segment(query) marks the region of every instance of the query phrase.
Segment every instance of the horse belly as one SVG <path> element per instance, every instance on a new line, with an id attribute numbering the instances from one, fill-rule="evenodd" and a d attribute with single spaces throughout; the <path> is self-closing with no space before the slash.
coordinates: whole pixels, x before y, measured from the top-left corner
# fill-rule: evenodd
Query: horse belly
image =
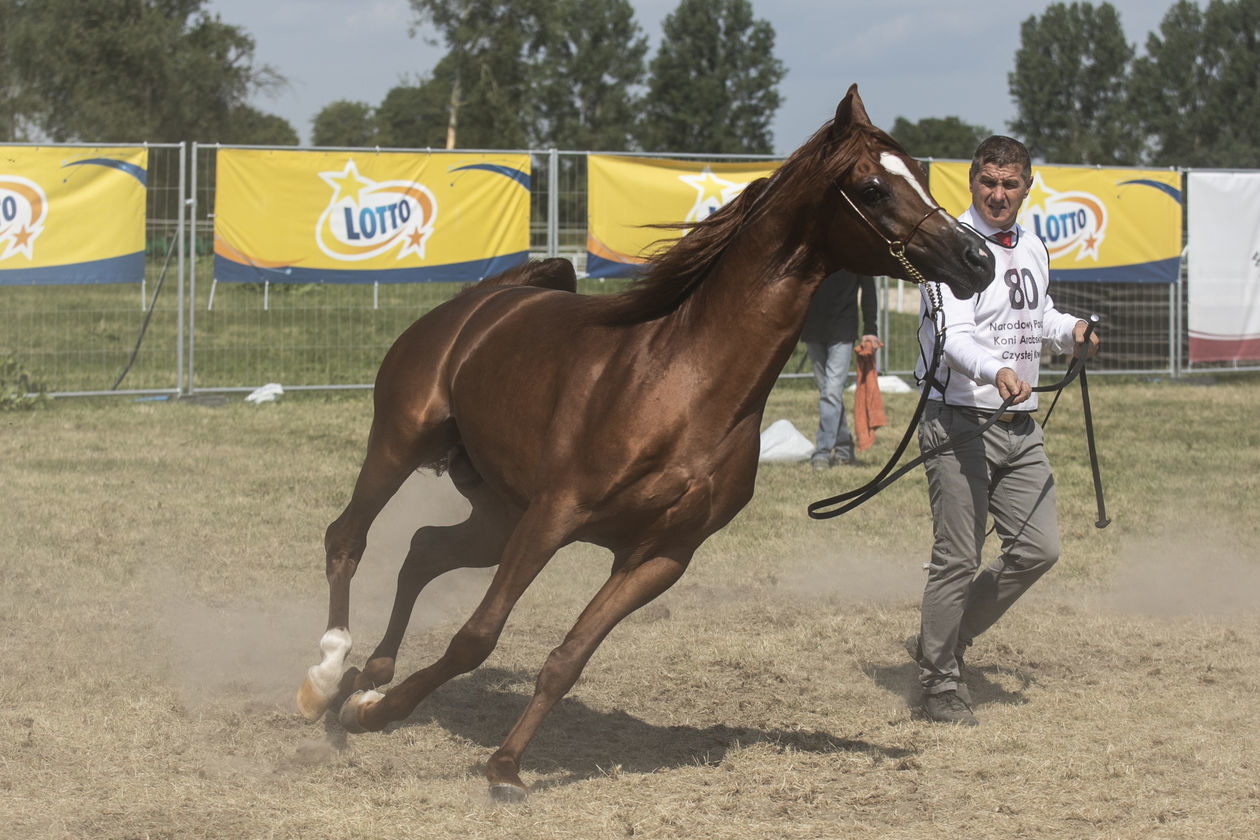
<path id="1" fill-rule="evenodd" d="M 605 493 L 590 507 L 595 511 L 582 538 L 615 550 L 650 542 L 683 546 L 691 551 L 731 521 L 752 497 L 757 465 L 758 435 L 749 439 L 742 423 L 727 436 L 702 443 L 684 434 L 670 445 L 642 451 L 636 465 L 637 479 L 618 486 L 611 482 L 604 487 Z"/>

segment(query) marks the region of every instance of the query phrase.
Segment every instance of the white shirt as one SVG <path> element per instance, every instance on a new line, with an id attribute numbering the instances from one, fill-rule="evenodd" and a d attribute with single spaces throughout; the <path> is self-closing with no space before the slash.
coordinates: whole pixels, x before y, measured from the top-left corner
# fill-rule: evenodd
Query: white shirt
<path id="1" fill-rule="evenodd" d="M 922 383 L 933 390 L 929 397 L 953 405 L 995 410 L 1003 403 L 995 384 L 998 372 L 1005 367 L 1012 368 L 1019 379 L 1036 388 L 1043 342 L 1049 342 L 1053 352 L 1068 353 L 1074 348 L 1074 330 L 1079 318 L 1056 310 L 1048 293 L 1049 259 L 1044 242 L 1016 224 L 1014 243 L 1008 249 L 990 240 L 989 247 L 995 258 L 994 280 L 973 298 L 958 299 L 947 285 L 932 283 L 939 290 L 945 333 L 943 357 L 933 383 Z M 914 374 L 922 382 L 933 353 L 935 333 L 927 290 L 922 291 L 919 336 L 921 355 Z M 979 218 L 970 205 L 958 218 L 987 238 L 999 232 Z M 1013 410 L 1034 411 L 1037 406 L 1037 393 Z"/>

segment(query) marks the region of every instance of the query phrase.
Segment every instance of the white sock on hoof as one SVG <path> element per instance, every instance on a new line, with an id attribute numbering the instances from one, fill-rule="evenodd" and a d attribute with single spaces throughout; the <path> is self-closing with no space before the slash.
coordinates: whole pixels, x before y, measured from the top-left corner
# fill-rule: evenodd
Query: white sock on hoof
<path id="1" fill-rule="evenodd" d="M 357 691 L 348 698 L 341 708 L 339 715 L 339 719 L 344 729 L 353 733 L 360 733 L 365 731 L 358 721 L 358 711 L 362 706 L 373 704 L 384 698 L 384 694 L 374 689 Z"/>
<path id="2" fill-rule="evenodd" d="M 320 640 L 320 648 L 323 656 L 321 663 L 308 669 L 307 681 L 323 698 L 330 699 L 336 695 L 344 668 L 345 660 L 352 648 L 352 641 L 349 631 L 344 628 L 334 628 L 327 631 Z"/>

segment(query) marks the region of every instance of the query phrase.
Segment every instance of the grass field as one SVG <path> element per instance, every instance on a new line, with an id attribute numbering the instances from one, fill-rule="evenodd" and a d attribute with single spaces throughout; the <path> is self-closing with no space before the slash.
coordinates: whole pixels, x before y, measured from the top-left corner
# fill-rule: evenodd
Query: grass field
<path id="1" fill-rule="evenodd" d="M 1223 838 L 1260 836 L 1260 564 L 1258 378 L 1242 376 L 1190 383 L 1091 381 L 1111 527 L 1097 530 L 1078 395 L 1064 396 L 1046 435 L 1060 490 L 1061 564 L 972 649 L 978 729 L 943 728 L 909 719 L 915 672 L 900 643 L 914 629 L 930 530 L 921 473 L 912 474 L 855 512 L 820 524 L 804 516 L 807 503 L 861 483 L 888 456 L 913 407 L 912 395 L 886 396 L 891 423 L 859 466 L 815 474 L 804 464 L 766 464 L 749 508 L 706 544 L 675 589 L 619 626 L 536 736 L 522 768 L 533 795 L 519 807 L 491 803 L 482 767 L 530 696 L 536 671 L 608 572 L 606 555 L 583 545 L 561 551 L 519 605 L 496 651 L 482 668 L 442 688 L 408 719 L 377 734 L 349 736 L 334 722 L 305 725 L 291 698 L 317 651 L 326 605 L 321 536 L 348 496 L 363 450 L 371 410 L 368 394 L 288 394 L 277 404 L 56 400 L 46 410 L 0 414 L 0 530 L 6 549 L 0 567 L 0 834 L 28 838 L 618 838 Z M 380 636 L 401 553 L 416 525 L 460 518 L 464 505 L 444 480 L 417 474 L 377 521 L 353 594 L 356 665 Z M 398 665 L 402 674 L 430 663 L 481 596 L 486 573 L 451 573 L 422 597 Z M 815 415 L 812 387 L 787 382 L 773 391 L 764 424 L 785 416 L 809 434 Z"/>

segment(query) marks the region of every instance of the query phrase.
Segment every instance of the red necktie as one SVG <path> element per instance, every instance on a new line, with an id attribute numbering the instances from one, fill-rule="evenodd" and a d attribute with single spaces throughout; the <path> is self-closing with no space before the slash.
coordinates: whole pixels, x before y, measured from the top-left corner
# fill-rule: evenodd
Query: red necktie
<path id="1" fill-rule="evenodd" d="M 1004 247 L 1011 247 L 1013 239 L 1013 231 L 1000 231 L 994 235 L 994 239 L 996 242 Z"/>

